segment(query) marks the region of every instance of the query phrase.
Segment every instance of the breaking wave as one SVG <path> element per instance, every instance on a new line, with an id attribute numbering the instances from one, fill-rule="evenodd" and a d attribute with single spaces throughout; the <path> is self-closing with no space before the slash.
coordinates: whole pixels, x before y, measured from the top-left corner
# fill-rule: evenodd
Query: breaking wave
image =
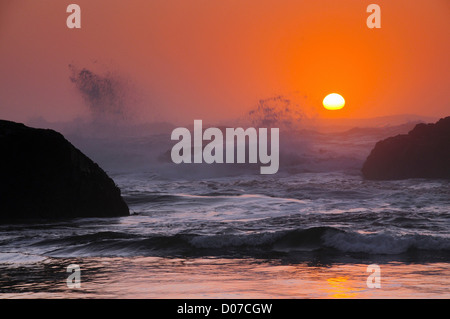
<path id="1" fill-rule="evenodd" d="M 261 256 L 270 257 L 319 251 L 384 255 L 394 255 L 417 251 L 425 251 L 450 253 L 450 241 L 447 237 L 427 235 L 401 235 L 389 233 L 365 234 L 343 230 L 332 227 L 314 227 L 305 229 L 295 229 L 284 231 L 247 234 L 225 234 L 205 235 L 182 233 L 171 235 L 153 235 L 149 236 L 133 235 L 120 232 L 101 232 L 93 234 L 76 236 L 38 242 L 34 246 L 52 248 L 50 255 L 56 257 L 89 256 L 227 256 L 231 257 L 250 256 Z"/>

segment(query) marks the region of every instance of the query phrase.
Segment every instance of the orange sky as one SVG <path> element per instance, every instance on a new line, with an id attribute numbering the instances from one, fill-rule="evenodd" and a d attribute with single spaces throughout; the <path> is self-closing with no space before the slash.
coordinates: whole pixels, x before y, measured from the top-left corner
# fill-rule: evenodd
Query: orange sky
<path id="1" fill-rule="evenodd" d="M 88 0 L 0 0 L 0 118 L 22 121 L 39 116 L 51 121 L 68 120 L 87 114 L 87 107 L 69 80 L 68 64 L 91 68 L 97 72 L 112 72 L 132 82 L 137 105 L 130 106 L 138 119 L 146 121 L 186 121 L 190 123 L 195 119 L 214 121 L 241 116 L 263 98 L 299 91 L 321 117 L 362 118 L 406 113 L 438 117 L 450 114 L 450 64 L 450 4 L 448 0 L 343 1 L 329 0 L 123 0 L 94 1 Z M 82 10 L 82 29 L 72 31 L 66 27 L 66 6 L 71 3 L 78 3 Z M 321 103 L 324 96 L 332 92 L 342 93 L 347 103 L 343 110 L 332 113 L 323 109 Z M 371 30 L 366 27 L 366 6 L 374 2 L 381 6 L 382 28 Z"/>

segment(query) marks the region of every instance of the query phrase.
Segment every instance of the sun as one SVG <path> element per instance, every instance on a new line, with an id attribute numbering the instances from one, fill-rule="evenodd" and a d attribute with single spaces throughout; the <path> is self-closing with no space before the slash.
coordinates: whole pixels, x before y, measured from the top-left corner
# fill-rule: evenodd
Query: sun
<path id="1" fill-rule="evenodd" d="M 345 104 L 345 101 L 343 97 L 339 94 L 335 93 L 330 93 L 332 94 L 328 94 L 323 100 L 323 106 L 328 110 L 338 110 L 343 108 Z"/>

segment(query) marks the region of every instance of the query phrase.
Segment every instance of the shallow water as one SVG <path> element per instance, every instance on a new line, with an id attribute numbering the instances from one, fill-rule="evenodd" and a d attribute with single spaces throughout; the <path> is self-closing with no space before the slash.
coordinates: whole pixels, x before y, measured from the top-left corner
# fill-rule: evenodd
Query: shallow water
<path id="1" fill-rule="evenodd" d="M 2 276 L 0 290 L 0 298 L 450 298 L 450 270 L 447 263 L 410 263 L 398 262 L 380 263 L 381 273 L 381 288 L 367 288 L 367 264 L 352 263 L 338 264 L 322 264 L 313 262 L 285 263 L 275 260 L 207 258 L 115 257 L 73 259 L 50 258 L 40 262 L 23 265 L 8 266 L 2 265 L 0 271 L 8 276 Z M 81 267 L 81 288 L 68 288 L 66 284 L 66 267 L 75 262 Z"/>

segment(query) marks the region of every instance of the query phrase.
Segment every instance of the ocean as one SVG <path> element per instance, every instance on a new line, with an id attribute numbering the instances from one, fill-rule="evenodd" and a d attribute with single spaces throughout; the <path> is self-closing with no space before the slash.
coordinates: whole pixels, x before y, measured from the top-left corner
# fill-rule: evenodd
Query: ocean
<path id="1" fill-rule="evenodd" d="M 360 169 L 362 162 L 380 135 L 381 130 L 375 134 L 359 131 L 345 132 L 345 146 L 338 135 L 319 135 L 297 143 L 303 147 L 283 147 L 289 154 L 281 152 L 281 171 L 273 176 L 247 172 L 246 167 L 221 166 L 219 173 L 200 165 L 175 166 L 165 163 L 145 166 L 151 157 L 135 153 L 156 143 L 152 139 L 139 138 L 125 144 L 121 142 L 82 140 L 73 138 L 89 156 L 100 163 L 119 186 L 131 212 L 130 217 L 112 218 L 90 218 L 63 220 L 41 220 L 24 223 L 0 225 L 0 298 L 301 298 L 450 298 L 450 182 L 446 180 L 413 179 L 394 181 L 368 181 L 361 176 Z M 80 270 L 80 288 L 69 288 L 67 266 L 77 264 Z M 369 265 L 379 265 L 380 288 L 368 285 Z M 122 169 L 129 159 L 131 169 Z M 102 151 L 93 146 L 102 144 Z M 162 152 L 153 152 L 156 159 Z"/>

